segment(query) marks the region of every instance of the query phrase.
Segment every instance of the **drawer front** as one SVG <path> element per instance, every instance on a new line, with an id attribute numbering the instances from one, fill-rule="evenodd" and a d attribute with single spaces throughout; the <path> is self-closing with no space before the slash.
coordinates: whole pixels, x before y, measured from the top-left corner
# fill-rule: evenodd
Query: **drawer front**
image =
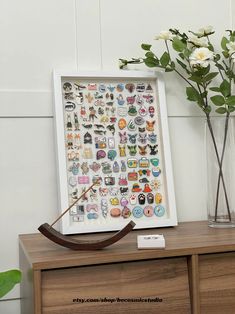
<path id="1" fill-rule="evenodd" d="M 186 258 L 174 258 L 170 259 L 153 260 L 91 266 L 51 270 L 42 272 L 42 309 L 43 314 L 70 314 L 103 313 L 107 314 L 124 313 L 128 310 L 128 313 L 141 314 L 146 313 L 150 314 L 178 313 L 190 313 L 190 304 L 187 263 Z"/>
<path id="2" fill-rule="evenodd" d="M 218 314 L 224 313 L 229 314 L 235 314 L 235 253 L 220 253 L 222 254 L 201 255 L 199 261 L 200 286 L 201 314 L 211 314 L 209 313 Z"/>

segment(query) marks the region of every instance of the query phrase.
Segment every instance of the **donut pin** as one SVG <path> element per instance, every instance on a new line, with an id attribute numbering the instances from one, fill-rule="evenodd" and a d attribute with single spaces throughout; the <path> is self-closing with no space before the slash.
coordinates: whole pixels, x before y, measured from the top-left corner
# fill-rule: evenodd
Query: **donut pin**
<path id="1" fill-rule="evenodd" d="M 144 208 L 144 215 L 147 217 L 152 217 L 154 214 L 154 210 L 152 206 L 148 205 Z"/>
<path id="2" fill-rule="evenodd" d="M 143 208 L 139 206 L 135 206 L 132 210 L 132 213 L 135 218 L 141 218 L 143 215 Z"/>
<path id="3" fill-rule="evenodd" d="M 162 217 L 165 213 L 165 209 L 162 205 L 158 205 L 154 208 L 154 212 L 157 217 Z"/>

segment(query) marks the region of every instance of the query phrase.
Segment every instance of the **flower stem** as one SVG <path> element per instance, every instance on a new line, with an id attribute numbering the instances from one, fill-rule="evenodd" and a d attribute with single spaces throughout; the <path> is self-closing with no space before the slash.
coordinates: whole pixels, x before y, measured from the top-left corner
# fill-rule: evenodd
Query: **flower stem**
<path id="1" fill-rule="evenodd" d="M 227 138 L 228 129 L 229 113 L 227 113 L 226 117 L 225 126 L 224 135 L 223 146 L 221 156 L 219 171 L 217 186 L 216 198 L 215 215 L 215 221 L 217 221 L 218 213 L 218 205 L 219 197 L 220 183 L 222 171 L 222 168 L 224 156 L 226 146 L 226 142 Z M 227 206 L 229 221 L 231 221 L 231 214 L 228 206 Z"/>
<path id="2" fill-rule="evenodd" d="M 221 160 L 220 161 L 217 145 L 215 139 L 215 138 L 213 130 L 211 123 L 209 114 L 206 114 L 207 118 L 207 123 L 211 136 L 213 144 L 215 151 L 216 156 L 219 167 L 219 175 L 221 178 L 224 191 L 224 192 L 226 203 L 228 214 L 230 218 L 230 222 L 231 221 L 231 217 L 230 208 L 228 200 L 227 191 L 225 185 L 225 183 L 222 169 Z"/>

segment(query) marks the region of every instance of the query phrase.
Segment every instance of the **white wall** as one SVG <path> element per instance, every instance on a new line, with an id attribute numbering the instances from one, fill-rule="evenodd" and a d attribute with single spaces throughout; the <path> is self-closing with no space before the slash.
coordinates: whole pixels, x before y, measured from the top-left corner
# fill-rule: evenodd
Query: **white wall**
<path id="1" fill-rule="evenodd" d="M 0 229 L 0 271 L 10 268 L 18 267 L 18 233 L 34 233 L 41 223 L 53 221 L 57 213 L 55 151 L 53 136 L 52 93 L 51 74 L 53 68 L 71 70 L 103 70 L 118 69 L 118 58 L 123 57 L 141 56 L 140 43 L 150 42 L 159 31 L 172 27 L 197 30 L 200 26 L 211 25 L 215 26 L 217 43 L 224 29 L 233 28 L 232 12 L 235 13 L 235 0 L 226 0 L 222 1 L 206 0 L 191 1 L 187 0 L 61 0 L 20 0 L 0 0 L 0 18 L 1 22 L 0 33 L 0 137 L 0 204 L 1 208 Z M 184 85 L 177 77 L 167 74 L 166 79 L 166 87 L 176 196 L 179 221 L 199 220 L 206 219 L 206 203 L 204 162 L 204 119 L 199 110 L 185 100 Z M 0 313 L 9 314 L 19 314 L 19 301 L 13 300 L 0 303 Z M 6 298 L 18 298 L 20 289 L 16 288 Z"/>

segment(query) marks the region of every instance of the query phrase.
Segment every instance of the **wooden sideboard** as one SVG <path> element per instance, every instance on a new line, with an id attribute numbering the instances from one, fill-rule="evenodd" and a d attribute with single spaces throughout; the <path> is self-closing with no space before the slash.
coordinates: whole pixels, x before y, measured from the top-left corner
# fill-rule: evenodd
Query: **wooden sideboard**
<path id="1" fill-rule="evenodd" d="M 105 249 L 98 251 L 73 251 L 61 247 L 51 242 L 40 234 L 34 234 L 20 235 L 20 267 L 23 272 L 23 279 L 21 285 L 21 314 L 90 314 L 94 313 L 105 314 L 126 313 L 141 314 L 146 313 L 150 314 L 179 313 L 208 314 L 235 313 L 235 229 L 219 229 L 209 228 L 206 222 L 188 222 L 182 223 L 175 227 L 133 231 L 117 243 Z M 138 234 L 157 234 L 163 232 L 166 242 L 166 249 L 144 250 L 138 250 L 136 240 Z M 94 238 L 99 239 L 108 234 L 94 234 L 92 235 L 80 235 L 79 238 L 89 239 Z"/>

